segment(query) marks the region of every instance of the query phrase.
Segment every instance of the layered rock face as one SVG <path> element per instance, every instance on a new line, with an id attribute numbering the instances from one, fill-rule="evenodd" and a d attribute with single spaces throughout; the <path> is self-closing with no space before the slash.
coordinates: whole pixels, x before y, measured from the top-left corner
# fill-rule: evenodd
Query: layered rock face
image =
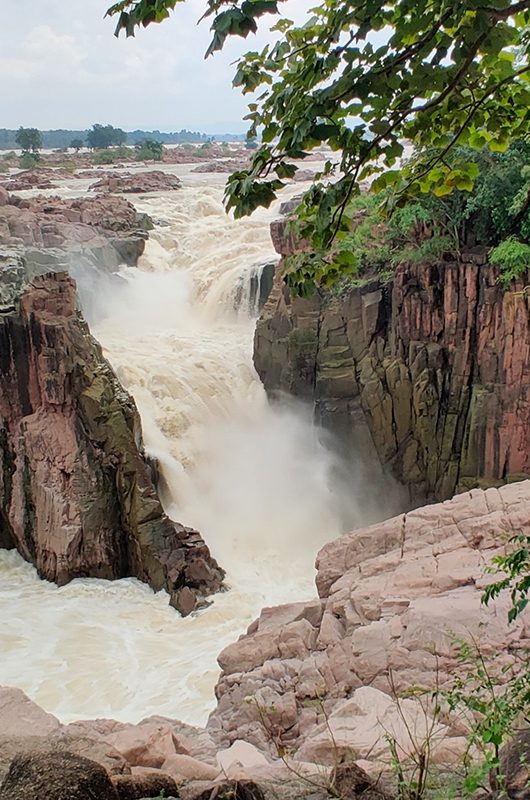
<path id="1" fill-rule="evenodd" d="M 506 292 L 497 284 L 497 271 L 480 256 L 470 256 L 467 262 L 430 265 L 404 264 L 398 267 L 392 284 L 383 286 L 376 282 L 349 291 L 344 297 L 316 296 L 311 299 L 292 298 L 280 278 L 281 262 L 274 288 L 257 325 L 254 356 L 256 368 L 269 393 L 285 391 L 313 401 L 320 421 L 338 433 L 346 449 L 356 447 L 367 461 L 380 462 L 410 489 L 412 499 L 444 499 L 468 487 L 498 485 L 530 475 L 530 298 L 524 287 L 530 279 L 516 281 Z M 271 228 L 276 248 L 282 256 L 291 253 L 295 243 L 285 234 L 285 223 L 278 222 Z"/>
<path id="2" fill-rule="evenodd" d="M 508 624 L 509 597 L 502 597 L 487 607 L 481 604 L 483 588 L 494 579 L 483 571 L 493 556 L 504 550 L 507 535 L 530 534 L 530 480 L 486 490 L 473 490 L 441 504 L 428 506 L 341 537 L 325 546 L 317 557 L 319 599 L 266 609 L 237 642 L 227 647 L 218 658 L 223 672 L 216 691 L 219 702 L 209 721 L 209 730 L 226 744 L 243 737 L 272 755 L 282 748 L 300 761 L 333 765 L 340 756 L 388 762 L 387 735 L 394 735 L 404 755 L 423 742 L 430 725 L 436 732 L 433 750 L 434 761 L 444 765 L 461 756 L 466 744 L 462 719 L 432 718 L 412 696 L 396 705 L 396 697 L 411 687 L 425 687 L 429 697 L 435 686 L 450 686 L 451 675 L 468 668 L 459 665 L 454 638 L 478 641 L 481 654 L 500 681 L 506 680 L 501 668 L 519 653 L 524 657 L 529 643 L 529 617 L 527 612 Z"/>
<path id="3" fill-rule="evenodd" d="M 83 259 L 108 269 L 116 269 L 123 263 L 134 266 L 145 248 L 146 232 L 153 225 L 145 215 L 140 215 L 125 198 L 111 196 L 68 200 L 57 197 L 44 197 L 22 198 L 11 195 L 0 186 L 0 245 L 9 247 L 46 249 L 55 248 L 66 249 L 77 264 Z"/>
<path id="4" fill-rule="evenodd" d="M 197 532 L 169 520 L 163 513 L 148 464 L 143 456 L 139 418 L 133 399 L 123 390 L 76 307 L 75 282 L 65 273 L 51 273 L 34 277 L 28 285 L 21 259 L 5 274 L 0 313 L 0 547 L 15 548 L 36 567 L 41 577 L 61 584 L 80 576 L 111 578 L 134 576 L 148 583 L 156 590 L 164 588 L 170 593 L 171 603 L 183 613 L 189 613 L 206 594 L 220 590 L 223 574 Z"/>

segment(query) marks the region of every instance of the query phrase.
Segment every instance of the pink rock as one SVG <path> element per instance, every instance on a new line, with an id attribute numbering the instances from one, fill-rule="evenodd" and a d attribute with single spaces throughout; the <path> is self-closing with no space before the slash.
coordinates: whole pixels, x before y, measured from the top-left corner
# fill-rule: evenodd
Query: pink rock
<path id="1" fill-rule="evenodd" d="M 168 757 L 175 754 L 179 745 L 170 727 L 163 724 L 147 723 L 142 725 L 130 726 L 104 737 L 106 741 L 114 747 L 124 756 L 131 766 L 138 766 L 160 768 Z"/>
<path id="2" fill-rule="evenodd" d="M 61 728 L 61 724 L 53 715 L 46 712 L 24 694 L 20 689 L 7 687 L 0 687 L 0 735 L 25 736 L 47 736 L 58 732 Z"/>

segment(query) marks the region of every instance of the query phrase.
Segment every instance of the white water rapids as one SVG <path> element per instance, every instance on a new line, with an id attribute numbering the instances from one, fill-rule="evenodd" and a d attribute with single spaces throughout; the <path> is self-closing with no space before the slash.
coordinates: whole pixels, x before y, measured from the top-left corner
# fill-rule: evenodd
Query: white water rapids
<path id="1" fill-rule="evenodd" d="M 310 410 L 297 406 L 271 407 L 252 365 L 252 340 L 256 317 L 244 296 L 253 269 L 274 257 L 268 226 L 274 212 L 259 212 L 250 219 L 233 222 L 221 208 L 221 178 L 208 185 L 187 183 L 181 191 L 134 202 L 161 223 L 153 230 L 138 269 L 124 271 L 122 285 L 110 294 L 103 286 L 92 328 L 122 382 L 134 396 L 141 414 L 147 451 L 158 460 L 163 477 L 163 500 L 170 516 L 199 529 L 227 575 L 229 590 L 216 596 L 210 608 L 183 620 L 167 603 L 167 597 L 132 579 L 117 581 L 77 580 L 62 588 L 38 580 L 35 571 L 12 552 L 0 551 L 0 684 L 17 686 L 64 721 L 105 716 L 131 722 L 156 713 L 202 725 L 214 704 L 213 688 L 218 674 L 216 654 L 240 634 L 263 607 L 314 595 L 313 557 L 324 542 L 368 518 L 359 504 L 352 475 L 348 490 L 339 479 L 336 459 L 311 425 Z M 239 311 L 234 310 L 235 297 L 241 300 Z"/>

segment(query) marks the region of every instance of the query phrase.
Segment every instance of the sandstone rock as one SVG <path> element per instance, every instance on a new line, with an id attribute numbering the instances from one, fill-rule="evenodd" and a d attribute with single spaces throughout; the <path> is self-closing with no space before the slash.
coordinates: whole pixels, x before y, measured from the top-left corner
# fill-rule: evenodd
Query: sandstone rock
<path id="1" fill-rule="evenodd" d="M 0 206 L 4 206 L 9 204 L 10 197 L 8 191 L 2 186 L 0 186 Z"/>
<path id="2" fill-rule="evenodd" d="M 106 176 L 89 187 L 89 191 L 96 191 L 106 193 L 145 193 L 150 192 L 176 190 L 181 188 L 181 181 L 177 176 L 158 170 L 152 170 L 148 171 L 135 173 L 121 173 L 117 175 Z"/>
<path id="3" fill-rule="evenodd" d="M 168 725 L 152 723 L 147 723 L 140 725 L 127 727 L 118 732 L 107 735 L 105 740 L 118 750 L 131 766 L 137 766 L 161 768 L 168 757 L 176 753 L 179 743 Z"/>
<path id="4" fill-rule="evenodd" d="M 232 173 L 238 170 L 245 169 L 249 164 L 249 159 L 247 158 L 242 160 L 230 159 L 210 161 L 204 164 L 200 164 L 192 169 L 191 172 L 200 173 Z"/>
<path id="5" fill-rule="evenodd" d="M 0 546 L 17 548 L 23 557 L 35 565 L 40 576 L 61 585 L 76 577 L 101 577 L 109 579 L 134 576 L 150 584 L 156 590 L 167 589 L 172 604 L 179 608 L 178 599 L 182 587 L 187 586 L 198 604 L 208 592 L 220 590 L 223 574 L 197 532 L 168 520 L 161 507 L 148 463 L 143 455 L 139 417 L 132 398 L 123 390 L 76 308 L 75 284 L 67 274 L 55 273 L 36 277 L 0 321 Z M 181 611 L 191 610 L 190 602 Z"/>
<path id="6" fill-rule="evenodd" d="M 161 770 L 170 775 L 179 783 L 182 779 L 197 781 L 211 781 L 216 779 L 219 775 L 219 768 L 200 761 L 188 755 L 175 753 L 167 757 L 161 766 Z"/>
<path id="7" fill-rule="evenodd" d="M 314 402 L 317 420 L 337 434 L 346 454 L 357 453 L 375 482 L 382 464 L 407 486 L 414 501 L 450 498 L 455 492 L 475 487 L 486 488 L 530 476 L 530 297 L 523 290 L 530 276 L 523 276 L 506 291 L 497 282 L 497 269 L 473 259 L 456 263 L 400 264 L 390 286 L 373 281 L 338 296 L 320 293 L 309 299 L 292 297 L 281 278 L 283 263 L 279 263 L 274 287 L 257 324 L 254 345 L 254 363 L 268 393 L 286 392 Z M 304 248 L 286 230 L 285 219 L 271 224 L 272 241 L 282 257 Z"/>
<path id="8" fill-rule="evenodd" d="M 506 537 L 515 532 L 530 536 L 530 480 L 500 487 L 468 492 L 443 503 L 425 507 L 341 537 L 325 546 L 317 556 L 319 600 L 265 610 L 244 636 L 224 650 L 219 659 L 224 671 L 216 688 L 218 706 L 209 719 L 208 729 L 226 746 L 241 738 L 275 758 L 279 746 L 294 754 L 295 761 L 337 764 L 337 758 L 389 760 L 385 735 L 391 732 L 404 754 L 414 748 L 410 732 L 420 743 L 426 736 L 426 724 L 436 732 L 432 752 L 434 764 L 448 765 L 459 761 L 466 746 L 465 731 L 452 720 L 429 720 L 433 710 L 413 698 L 397 698 L 411 686 L 451 685 L 452 676 L 460 669 L 454 646 L 454 637 L 479 641 L 482 654 L 499 666 L 499 680 L 506 680 L 500 668 L 527 649 L 529 613 L 508 624 L 509 597 L 503 595 L 487 607 L 481 603 L 482 592 L 489 579 L 483 568 L 505 545 Z M 282 653 L 283 644 L 292 642 L 297 646 Z"/>
<path id="9" fill-rule="evenodd" d="M 249 743 L 241 740 L 236 740 L 228 749 L 220 750 L 217 755 L 217 762 L 220 770 L 229 777 L 234 777 L 231 773 L 232 768 L 241 769 L 250 772 L 255 768 L 264 767 L 268 767 L 268 762 L 264 755 L 258 751 L 256 747 Z"/>
<path id="10" fill-rule="evenodd" d="M 102 766 L 88 759 L 67 752 L 42 754 L 37 752 L 15 757 L 0 788 L 0 800 L 36 800 L 41 797 L 50 800 L 101 800 L 118 800 L 118 796 L 106 771 Z"/>
<path id="11" fill-rule="evenodd" d="M 60 248 L 78 261 L 82 258 L 114 270 L 122 263 L 134 266 L 145 247 L 146 232 L 152 225 L 145 215 L 137 214 L 134 208 L 124 197 L 103 197 L 72 199 L 38 196 L 24 199 L 10 197 L 6 203 L 0 202 L 0 244 L 49 249 Z"/>
<path id="12" fill-rule="evenodd" d="M 178 797 L 178 791 L 175 781 L 168 775 L 158 772 L 152 772 L 141 775 L 137 774 L 133 775 L 122 775 L 113 777 L 112 782 L 118 796 L 119 800 L 143 800 L 146 798 L 163 798 Z"/>
<path id="13" fill-rule="evenodd" d="M 120 753 L 109 744 L 84 737 L 68 735 L 61 731 L 50 734 L 32 735 L 0 735 L 0 782 L 4 777 L 13 758 L 17 755 L 24 755 L 28 753 L 48 753 L 67 752 L 87 758 L 103 766 L 110 775 L 130 773 L 130 767 Z"/>
<path id="14" fill-rule="evenodd" d="M 53 715 L 46 712 L 26 696 L 22 690 L 10 687 L 0 687 L 0 735 L 17 737 L 30 736 L 46 736 L 54 734 L 60 730 L 61 724 Z"/>

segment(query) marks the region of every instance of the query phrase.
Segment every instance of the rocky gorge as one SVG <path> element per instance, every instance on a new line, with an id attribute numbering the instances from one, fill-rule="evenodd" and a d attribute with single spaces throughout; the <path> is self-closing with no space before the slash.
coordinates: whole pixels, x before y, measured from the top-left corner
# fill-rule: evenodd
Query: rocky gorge
<path id="1" fill-rule="evenodd" d="M 78 310 L 75 283 L 63 269 L 66 261 L 78 258 L 113 264 L 136 260 L 144 247 L 143 221 L 126 201 L 85 200 L 69 202 L 39 198 L 24 202 L 3 194 L 0 216 L 4 223 L 3 244 L 12 248 L 2 254 L 0 340 L 0 416 L 2 424 L 0 468 L 0 544 L 7 548 L 16 547 L 23 557 L 35 564 L 41 577 L 61 584 L 81 576 L 115 578 L 134 575 L 157 589 L 166 588 L 172 604 L 185 614 L 193 610 L 199 598 L 221 587 L 223 574 L 197 532 L 169 520 L 163 512 L 157 495 L 152 471 L 143 454 L 140 422 L 133 400 L 120 385 Z"/>
<path id="2" fill-rule="evenodd" d="M 336 432 L 346 454 L 354 446 L 376 476 L 385 468 L 409 488 L 411 501 L 442 500 L 370 525 L 357 522 L 350 534 L 334 528 L 334 518 L 318 517 L 319 545 L 314 545 L 307 529 L 315 487 L 330 480 L 323 469 L 312 483 L 297 483 L 305 461 L 322 458 L 319 449 L 301 450 L 307 427 L 294 442 L 296 459 L 274 439 L 276 461 L 291 462 L 289 502 L 302 517 L 303 538 L 294 542 L 317 564 L 316 594 L 265 607 L 239 638 L 220 651 L 215 707 L 205 726 L 188 724 L 168 715 L 154 714 L 135 724 L 108 718 L 63 723 L 16 689 L 0 688 L 0 800 L 23 800 L 47 792 L 47 800 L 164 797 L 202 798 L 325 797 L 385 799 L 391 791 L 391 739 L 406 760 L 432 730 L 432 765 L 442 773 L 457 769 L 467 747 L 465 723 L 446 709 L 442 715 L 417 696 L 406 696 L 411 687 L 449 686 L 458 668 L 455 639 L 479 641 L 484 658 L 496 660 L 501 679 L 528 648 L 528 614 L 509 625 L 507 593 L 486 607 L 480 601 L 492 559 L 505 552 L 507 536 L 530 536 L 529 417 L 530 400 L 528 298 L 522 281 L 503 294 L 481 252 L 460 263 L 400 267 L 391 286 L 369 283 L 340 297 L 292 298 L 281 281 L 281 264 L 255 331 L 254 362 L 268 393 L 288 392 L 314 404 L 318 420 Z M 128 350 L 119 366 L 112 347 L 108 362 L 81 314 L 74 280 L 101 268 L 110 276 L 142 259 L 151 221 L 120 195 L 74 198 L 19 197 L 0 195 L 1 266 L 0 359 L 0 546 L 17 549 L 43 577 L 61 584 L 80 577 L 110 578 L 135 577 L 166 593 L 183 616 L 196 611 L 223 585 L 224 575 L 198 531 L 170 520 L 162 508 L 156 489 L 170 487 L 171 457 L 160 463 L 146 456 L 138 411 L 130 392 L 119 383 L 134 373 L 136 363 Z M 226 363 L 207 360 L 198 345 L 212 334 L 201 317 L 196 322 L 174 294 L 168 331 L 155 345 L 164 369 L 154 374 L 153 395 L 162 404 L 160 430 L 184 440 L 190 462 L 201 456 L 190 449 L 198 419 L 169 404 L 178 390 L 194 405 L 206 404 L 196 385 L 178 381 L 164 346 L 177 340 L 176 361 L 186 359 L 173 318 L 180 319 L 191 342 L 193 359 L 216 408 L 238 391 L 253 409 L 264 401 L 254 378 L 211 383 Z M 192 241 L 161 228 L 151 254 L 184 258 Z M 202 310 L 221 305 L 209 251 L 197 301 Z M 215 506 L 218 473 L 210 485 L 191 471 L 204 497 L 233 525 L 226 506 Z M 285 521 L 287 511 L 279 483 L 262 483 L 262 516 L 279 495 Z M 241 573 L 229 575 L 227 592 L 190 622 L 198 622 L 236 592 Z M 293 246 L 281 221 L 272 224 L 273 241 L 281 256 Z M 241 280 L 228 291 L 231 318 L 244 307 Z M 228 447 L 222 450 L 221 471 L 231 470 L 229 455 L 242 444 L 231 429 Z M 199 206 L 211 231 L 216 221 L 212 197 L 205 193 Z M 243 483 L 236 494 L 241 531 L 249 529 Z M 284 560 L 290 560 L 286 531 L 265 528 L 268 538 L 279 535 Z M 159 691 L 178 703 L 177 673 Z M 244 569 L 255 593 L 264 577 L 248 563 Z M 197 441 L 213 448 L 218 430 L 206 427 Z M 217 252 L 234 232 L 219 228 L 213 236 Z M 144 401 L 150 383 L 144 372 L 134 385 Z M 254 559 L 264 561 L 268 542 L 261 534 Z M 232 332 L 238 342 L 252 326 L 246 320 Z M 273 583 L 284 580 L 277 557 L 273 555 Z M 238 532 L 232 550 L 253 545 Z M 143 306 L 148 304 L 146 282 L 139 284 Z M 174 217 L 180 225 L 183 211 L 176 199 Z M 162 296 L 157 295 L 156 313 L 162 318 Z M 295 426 L 290 416 L 280 438 Z M 214 463 L 219 454 L 210 448 L 207 460 Z M 274 417 L 257 417 L 269 423 L 272 439 Z M 149 337 L 147 343 L 150 362 L 155 350 Z"/>
<path id="3" fill-rule="evenodd" d="M 256 368 L 269 394 L 285 391 L 314 403 L 318 421 L 338 434 L 346 450 L 357 447 L 377 475 L 380 465 L 407 486 L 413 503 L 428 499 L 445 499 L 468 488 L 494 486 L 530 475 L 530 328 L 528 275 L 512 283 L 507 292 L 499 285 L 497 269 L 487 263 L 487 250 L 478 248 L 463 254 L 461 260 L 426 264 L 400 263 L 390 283 L 373 280 L 336 295 L 318 292 L 310 299 L 292 297 L 281 279 L 282 262 L 278 267 L 278 276 L 256 329 L 254 356 Z M 297 245 L 287 231 L 286 219 L 272 225 L 273 242 L 282 258 L 292 253 Z"/>

